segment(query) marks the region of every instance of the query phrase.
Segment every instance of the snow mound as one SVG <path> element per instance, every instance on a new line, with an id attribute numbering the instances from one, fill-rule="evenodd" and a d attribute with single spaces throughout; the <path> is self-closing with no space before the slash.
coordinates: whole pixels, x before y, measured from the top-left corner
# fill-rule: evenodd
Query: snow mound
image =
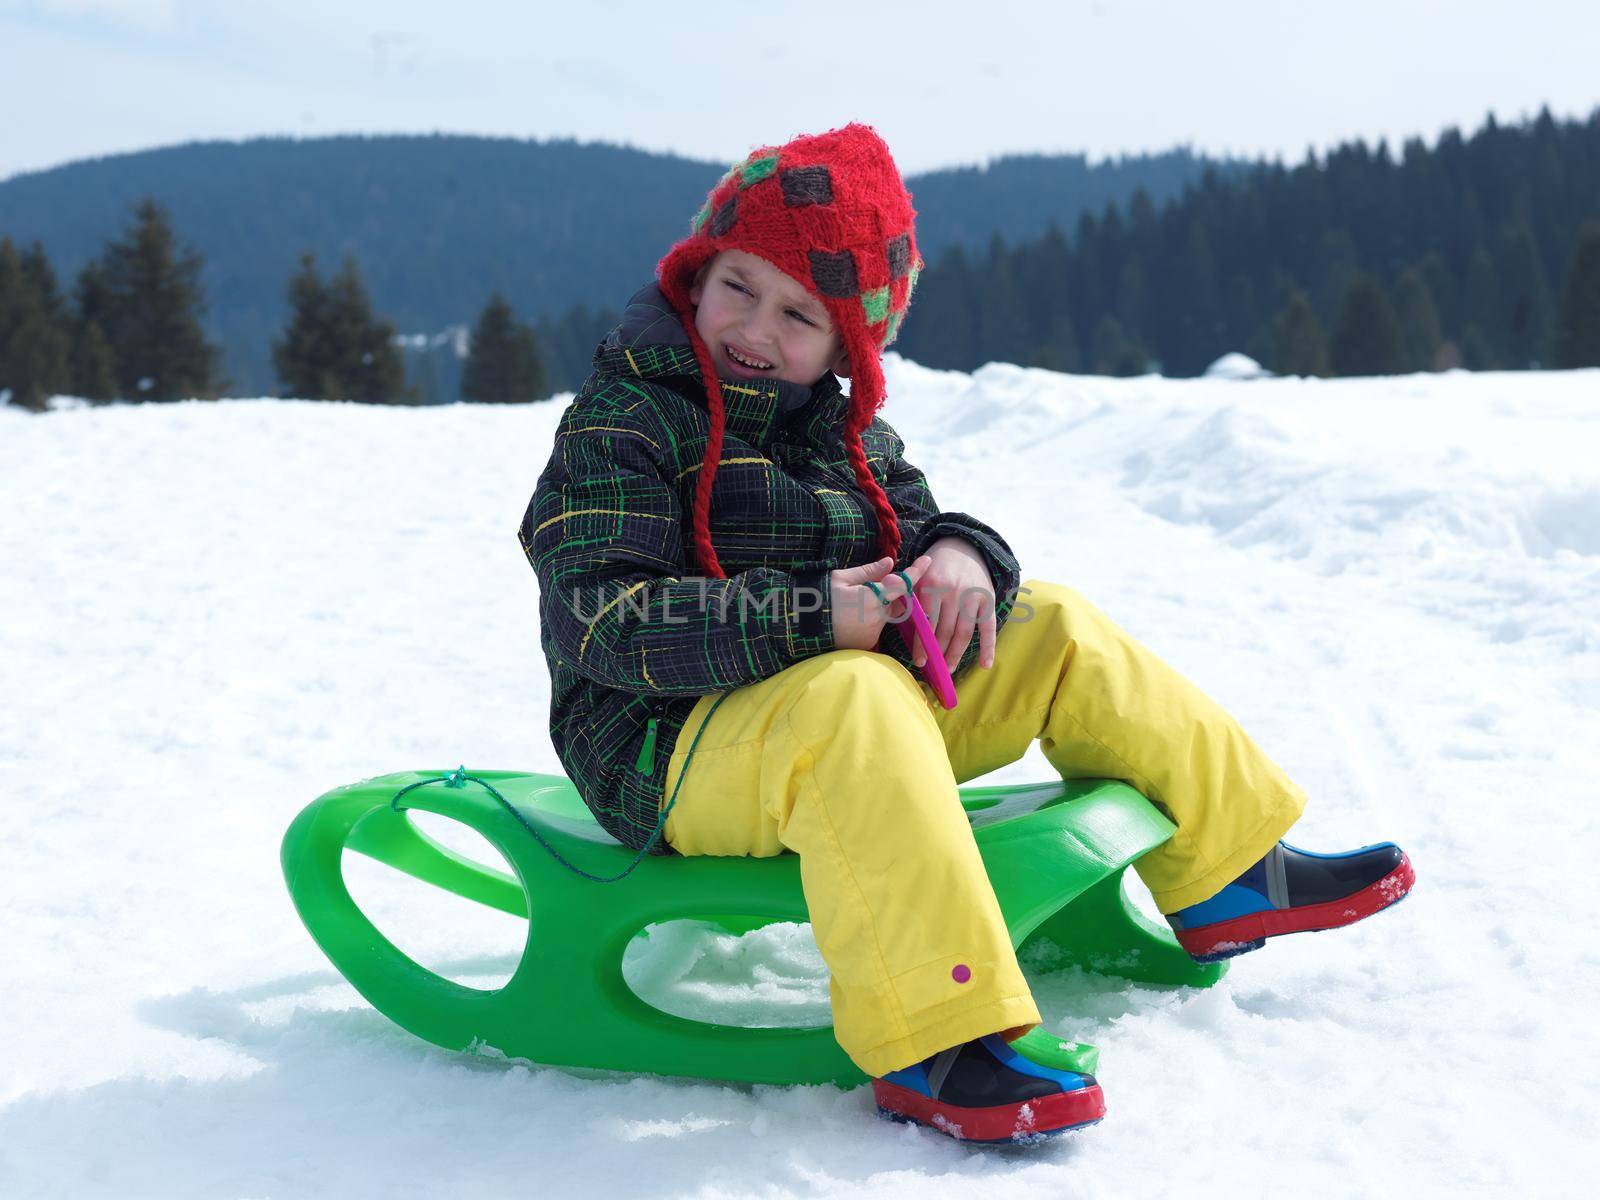
<path id="1" fill-rule="evenodd" d="M 1271 377 L 1271 373 L 1250 357 L 1240 352 L 1230 352 L 1220 357 L 1210 364 L 1204 373 L 1205 378 L 1218 379 L 1254 379 Z"/>

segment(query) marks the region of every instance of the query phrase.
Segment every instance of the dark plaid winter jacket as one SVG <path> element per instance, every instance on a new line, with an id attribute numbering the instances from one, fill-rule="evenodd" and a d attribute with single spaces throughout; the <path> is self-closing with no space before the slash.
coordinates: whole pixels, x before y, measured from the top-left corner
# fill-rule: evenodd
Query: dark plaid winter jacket
<path id="1" fill-rule="evenodd" d="M 834 649 L 827 572 L 877 558 L 878 517 L 854 478 L 840 434 L 849 403 L 831 372 L 813 387 L 766 379 L 723 384 L 725 435 L 710 510 L 710 530 L 726 579 L 704 578 L 695 566 L 690 514 L 710 421 L 701 373 L 678 317 L 653 283 L 635 294 L 619 325 L 596 350 L 592 371 L 561 418 L 550 457 L 520 526 L 520 542 L 539 579 L 542 646 L 552 675 L 550 735 L 566 771 L 603 828 L 633 849 L 643 847 L 658 824 L 667 764 L 695 699 L 762 680 L 803 659 Z M 1007 543 L 992 528 L 964 513 L 938 511 L 921 472 L 904 460 L 901 438 L 877 418 L 862 436 L 870 467 L 896 509 L 902 538 L 897 566 L 904 568 L 940 537 L 957 534 L 980 548 L 992 575 L 999 626 L 1016 599 L 1019 567 Z M 878 648 L 910 666 L 900 634 L 891 630 Z M 957 678 L 977 657 L 976 632 L 958 665 Z M 673 852 L 659 840 L 654 853 Z"/>

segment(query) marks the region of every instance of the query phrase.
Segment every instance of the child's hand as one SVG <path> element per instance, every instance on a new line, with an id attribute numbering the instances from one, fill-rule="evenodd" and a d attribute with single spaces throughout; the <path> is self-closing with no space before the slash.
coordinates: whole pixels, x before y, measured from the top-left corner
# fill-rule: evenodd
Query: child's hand
<path id="1" fill-rule="evenodd" d="M 940 650 L 952 674 L 970 642 L 975 627 L 979 631 L 979 665 L 988 670 L 993 664 L 996 635 L 995 599 L 992 580 L 981 552 L 965 538 L 948 536 L 935 540 L 925 557 L 931 564 L 916 582 L 915 593 L 936 633 Z M 919 641 L 911 657 L 919 669 L 927 658 Z"/>
<path id="2" fill-rule="evenodd" d="M 907 594 L 904 582 L 893 570 L 893 559 L 885 556 L 873 563 L 831 571 L 829 577 L 834 639 L 838 648 L 870 650 L 876 647 L 891 616 L 897 619 L 905 615 L 905 604 L 898 602 Z M 924 555 L 905 569 L 915 585 L 931 562 L 929 556 Z M 887 605 L 866 585 L 870 582 L 877 584 Z"/>

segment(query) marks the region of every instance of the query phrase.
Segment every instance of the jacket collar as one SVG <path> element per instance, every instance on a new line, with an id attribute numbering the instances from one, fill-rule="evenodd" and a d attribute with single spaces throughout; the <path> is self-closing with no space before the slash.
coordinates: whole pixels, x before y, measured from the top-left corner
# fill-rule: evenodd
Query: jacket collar
<path id="1" fill-rule="evenodd" d="M 770 442 L 785 425 L 798 427 L 815 440 L 836 440 L 850 403 L 835 375 L 831 371 L 810 387 L 782 380 L 744 380 L 721 383 L 726 431 L 754 445 Z M 687 389 L 702 407 L 707 405 L 702 373 L 682 322 L 654 280 L 634 294 L 618 323 L 596 350 L 594 365 L 614 374 L 641 378 L 688 377 L 703 385 Z"/>

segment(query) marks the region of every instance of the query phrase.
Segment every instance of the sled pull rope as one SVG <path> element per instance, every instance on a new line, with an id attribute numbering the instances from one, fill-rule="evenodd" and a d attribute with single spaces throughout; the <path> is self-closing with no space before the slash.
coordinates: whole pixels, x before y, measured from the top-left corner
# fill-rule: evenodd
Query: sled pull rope
<path id="1" fill-rule="evenodd" d="M 557 862 L 579 876 L 598 883 L 616 882 L 630 874 L 648 854 L 662 833 L 667 817 L 675 803 L 699 740 L 711 717 L 730 693 L 722 693 L 711 707 L 692 740 L 681 772 L 672 794 L 645 846 L 639 850 L 631 863 L 618 874 L 608 877 L 595 875 L 567 861 L 541 834 L 535 826 L 488 781 L 466 773 L 464 764 L 448 774 L 414 782 L 400 789 L 391 800 L 390 807 L 398 813 L 408 808 L 399 803 L 400 798 L 413 789 L 432 784 L 440 784 L 452 788 L 463 788 L 469 781 L 482 786 L 514 817 Z"/>

